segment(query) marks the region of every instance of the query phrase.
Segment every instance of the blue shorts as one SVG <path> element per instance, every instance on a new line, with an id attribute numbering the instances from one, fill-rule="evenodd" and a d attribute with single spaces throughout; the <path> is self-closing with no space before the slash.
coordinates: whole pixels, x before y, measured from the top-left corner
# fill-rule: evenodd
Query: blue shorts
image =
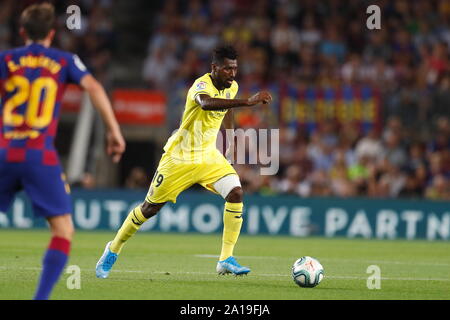
<path id="1" fill-rule="evenodd" d="M 7 212 L 16 194 L 23 189 L 31 200 L 35 216 L 49 217 L 72 213 L 72 204 L 69 186 L 65 181 L 65 177 L 63 173 L 60 165 L 51 166 L 26 163 L 8 163 L 0 161 L 0 211 Z"/>

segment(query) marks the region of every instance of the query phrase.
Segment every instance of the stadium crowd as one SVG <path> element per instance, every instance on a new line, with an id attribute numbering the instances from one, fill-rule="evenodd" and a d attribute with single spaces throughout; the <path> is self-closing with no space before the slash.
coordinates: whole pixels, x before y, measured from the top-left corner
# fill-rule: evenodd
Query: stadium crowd
<path id="1" fill-rule="evenodd" d="M 115 33 L 111 17 L 112 0 L 84 0 L 76 2 L 68 0 L 50 1 L 55 5 L 55 9 L 58 17 L 55 26 L 57 30 L 53 45 L 63 50 L 76 53 L 87 66 L 103 84 L 107 86 L 111 84 L 111 64 Z M 28 0 L 19 1 L 9 0 L 2 0 L 0 3 L 0 51 L 23 45 L 23 40 L 18 36 L 19 32 L 18 27 L 18 18 L 23 9 L 38 1 Z M 66 27 L 67 19 L 69 15 L 66 11 L 69 6 L 77 3 L 82 8 L 80 16 L 81 21 L 80 28 L 75 28 L 71 30 Z"/>
<path id="2" fill-rule="evenodd" d="M 233 43 L 239 52 L 239 69 L 238 80 L 240 87 L 262 86 L 274 83 L 288 83 L 295 86 L 304 84 L 315 86 L 353 84 L 373 86 L 380 91 L 383 120 L 381 129 L 362 132 L 350 124 L 343 125 L 332 122 L 323 123 L 312 133 L 278 124 L 272 127 L 280 128 L 280 170 L 276 176 L 261 176 L 256 165 L 235 165 L 247 193 L 275 194 L 288 193 L 303 197 L 329 195 L 343 197 L 353 196 L 426 198 L 440 200 L 450 200 L 450 74 L 449 66 L 450 30 L 450 0 L 343 1 L 337 0 L 231 0 L 227 1 L 201 0 L 168 0 L 162 2 L 156 19 L 149 21 L 150 33 L 147 58 L 143 61 L 142 80 L 148 88 L 165 91 L 168 95 L 169 131 L 175 129 L 184 106 L 183 95 L 179 99 L 173 92 L 188 88 L 195 79 L 210 69 L 210 55 L 213 48 L 221 42 Z M 63 28 L 57 33 L 56 45 L 65 50 L 76 52 L 102 82 L 111 85 L 115 32 L 110 14 L 114 1 L 83 0 L 83 29 L 72 31 Z M 15 37 L 17 24 L 12 18 L 22 9 L 15 0 L 0 1 L 0 51 L 17 44 L 21 41 Z M 381 30 L 368 30 L 366 7 L 376 3 L 381 9 Z M 62 18 L 57 21 L 61 27 L 65 24 L 64 8 L 72 1 L 56 1 Z M 129 176 L 127 187 L 146 187 L 141 178 Z M 263 129 L 266 123 L 257 124 Z"/>
<path id="3" fill-rule="evenodd" d="M 287 193 L 303 197 L 312 196 L 327 196 L 348 197 L 355 196 L 378 197 L 425 198 L 439 200 L 450 200 L 449 180 L 450 176 L 449 144 L 450 124 L 447 117 L 439 118 L 435 137 L 426 143 L 410 141 L 400 117 L 391 117 L 381 133 L 373 129 L 366 135 L 361 135 L 352 125 L 339 128 L 330 122 L 311 135 L 282 128 L 280 132 L 280 170 L 276 176 L 263 176 L 259 174 L 258 167 L 246 165 L 235 165 L 246 192 L 268 195 Z"/>
<path id="4" fill-rule="evenodd" d="M 350 125 L 340 126 L 333 122 L 321 124 L 316 132 L 309 134 L 280 124 L 280 170 L 276 176 L 261 176 L 256 165 L 235 165 L 247 193 L 277 194 L 288 193 L 304 197 L 329 195 L 343 197 L 351 196 L 428 198 L 450 200 L 450 125 L 449 121 L 450 85 L 449 53 L 450 43 L 450 1 L 409 1 L 405 0 L 368 2 L 364 1 L 265 0 L 249 1 L 171 1 L 165 1 L 149 41 L 147 58 L 144 64 L 143 76 L 150 88 L 174 92 L 180 87 L 188 87 L 194 79 L 209 70 L 211 50 L 220 42 L 233 43 L 239 52 L 239 71 L 238 80 L 240 87 L 285 82 L 292 84 L 324 85 L 365 84 L 380 89 L 384 124 L 381 129 L 362 133 Z M 380 5 L 382 15 L 381 30 L 368 30 L 366 7 L 371 4 Z M 183 106 L 182 100 L 174 100 L 170 108 L 174 110 Z"/>

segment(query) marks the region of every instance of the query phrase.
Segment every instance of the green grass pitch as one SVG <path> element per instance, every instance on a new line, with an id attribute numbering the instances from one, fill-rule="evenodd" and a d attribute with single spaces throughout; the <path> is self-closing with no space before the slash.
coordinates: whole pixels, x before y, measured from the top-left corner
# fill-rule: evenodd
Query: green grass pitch
<path id="1" fill-rule="evenodd" d="M 332 299 L 382 300 L 387 299 L 450 299 L 450 258 L 449 243 L 442 241 L 433 242 L 419 241 L 306 238 L 271 236 L 255 236 L 241 235 L 234 253 L 240 263 L 250 267 L 252 271 L 248 276 L 236 277 L 231 275 L 220 276 L 215 273 L 217 255 L 220 249 L 221 235 L 142 233 L 135 235 L 125 246 L 108 279 L 96 279 L 94 266 L 104 249 L 104 245 L 114 236 L 114 232 L 78 232 L 75 236 L 68 265 L 78 265 L 81 271 L 81 289 L 67 289 L 71 274 L 64 272 L 52 295 L 52 299 L 109 299 L 202 300 L 279 300 Z M 40 270 L 43 252 L 49 240 L 49 233 L 45 230 L 0 230 L 0 299 L 30 299 L 33 295 Z M 325 278 L 316 288 L 300 288 L 291 279 L 291 266 L 296 259 L 306 254 L 315 257 L 324 265 Z M 381 270 L 381 288 L 369 290 L 367 286 L 367 278 L 371 275 L 366 272 L 369 265 L 378 265 Z"/>

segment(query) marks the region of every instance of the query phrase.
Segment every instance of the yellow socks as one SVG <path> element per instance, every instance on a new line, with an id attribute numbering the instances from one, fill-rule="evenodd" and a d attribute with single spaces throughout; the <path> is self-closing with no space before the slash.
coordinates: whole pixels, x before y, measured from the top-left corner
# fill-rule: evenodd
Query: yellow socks
<path id="1" fill-rule="evenodd" d="M 239 236 L 243 220 L 242 217 L 243 203 L 234 203 L 226 202 L 224 212 L 223 219 L 224 225 L 222 243 L 222 249 L 219 261 L 224 260 L 233 255 L 233 250 Z"/>
<path id="2" fill-rule="evenodd" d="M 242 217 L 243 203 L 234 203 L 226 202 L 225 205 L 223 219 L 224 225 L 222 241 L 222 251 L 219 260 L 221 261 L 233 255 L 233 250 L 239 236 L 243 220 Z M 120 228 L 110 246 L 110 250 L 114 253 L 119 254 L 126 241 L 135 234 L 142 224 L 149 219 L 144 217 L 139 206 L 130 212 Z"/>
<path id="3" fill-rule="evenodd" d="M 110 246 L 111 252 L 119 254 L 124 244 L 130 237 L 134 235 L 143 223 L 148 220 L 142 213 L 140 206 L 138 206 L 130 212 L 117 233 L 113 241 Z"/>

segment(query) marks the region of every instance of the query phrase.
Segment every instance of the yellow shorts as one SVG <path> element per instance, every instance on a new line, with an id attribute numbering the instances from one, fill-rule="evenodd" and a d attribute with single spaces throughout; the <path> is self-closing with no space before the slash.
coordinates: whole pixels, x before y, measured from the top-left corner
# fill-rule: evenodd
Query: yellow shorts
<path id="1" fill-rule="evenodd" d="M 201 163 L 185 162 L 172 158 L 169 153 L 164 153 L 160 161 L 157 169 L 151 183 L 145 200 L 151 203 L 163 203 L 169 201 L 175 203 L 179 194 L 190 187 L 195 184 L 200 184 L 205 188 L 215 193 L 219 193 L 214 189 L 213 184 L 221 178 L 231 174 L 237 175 L 236 171 L 222 154 L 216 149 L 211 155 L 207 163 Z"/>

